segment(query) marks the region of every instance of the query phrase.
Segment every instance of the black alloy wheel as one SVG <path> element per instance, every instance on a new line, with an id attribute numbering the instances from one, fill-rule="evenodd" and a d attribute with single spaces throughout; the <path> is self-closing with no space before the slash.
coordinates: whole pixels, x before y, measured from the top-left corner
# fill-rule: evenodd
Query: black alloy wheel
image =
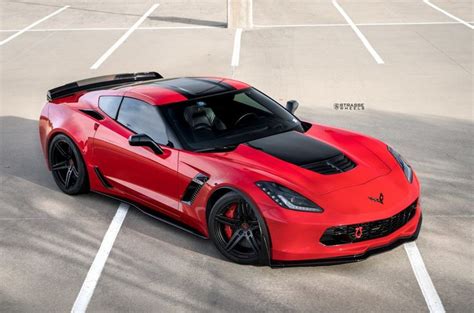
<path id="1" fill-rule="evenodd" d="M 229 192 L 217 201 L 212 208 L 209 217 L 208 224 L 210 237 L 220 252 L 229 259 L 237 263 L 244 264 L 264 264 L 267 260 L 266 242 L 264 234 L 266 230 L 263 220 L 256 209 L 238 193 L 234 192 Z"/>
<path id="2" fill-rule="evenodd" d="M 54 137 L 49 146 L 49 162 L 55 182 L 63 192 L 72 195 L 81 193 L 87 191 L 88 187 L 88 179 L 86 169 L 81 155 L 78 149 L 71 139 L 64 135 L 61 134 Z"/>

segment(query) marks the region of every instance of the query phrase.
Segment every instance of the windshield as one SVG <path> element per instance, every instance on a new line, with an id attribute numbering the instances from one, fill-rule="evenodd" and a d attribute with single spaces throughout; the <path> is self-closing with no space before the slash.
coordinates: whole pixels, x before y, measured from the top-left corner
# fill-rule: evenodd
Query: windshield
<path id="1" fill-rule="evenodd" d="M 291 130 L 303 131 L 301 124 L 297 119 L 276 102 L 252 87 L 244 90 L 205 97 L 163 107 L 164 115 L 184 146 L 186 150 L 203 151 L 220 150 L 235 146 L 242 143 Z"/>

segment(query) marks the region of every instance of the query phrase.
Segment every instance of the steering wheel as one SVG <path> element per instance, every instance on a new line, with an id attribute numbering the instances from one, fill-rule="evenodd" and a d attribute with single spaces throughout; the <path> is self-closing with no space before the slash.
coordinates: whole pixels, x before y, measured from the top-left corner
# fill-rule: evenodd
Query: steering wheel
<path id="1" fill-rule="evenodd" d="M 257 114 L 252 112 L 251 112 L 243 114 L 239 119 L 238 117 L 238 120 L 234 123 L 234 127 L 238 125 L 240 123 L 245 119 L 249 118 L 250 117 L 254 118 L 258 118 Z"/>

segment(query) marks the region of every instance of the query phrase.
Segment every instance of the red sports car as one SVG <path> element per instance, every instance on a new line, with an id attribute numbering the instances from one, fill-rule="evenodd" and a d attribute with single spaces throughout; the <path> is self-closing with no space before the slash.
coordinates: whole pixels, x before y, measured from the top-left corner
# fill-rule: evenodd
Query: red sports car
<path id="1" fill-rule="evenodd" d="M 67 194 L 77 194 L 90 190 L 128 202 L 161 220 L 199 236 L 211 239 L 222 254 L 237 263 L 279 266 L 302 264 L 332 264 L 359 260 L 417 238 L 421 226 L 420 185 L 411 167 L 395 150 L 376 139 L 352 132 L 300 120 L 293 114 L 298 105 L 296 101 L 289 101 L 285 108 L 255 88 L 236 80 L 211 77 L 190 77 L 166 79 L 154 72 L 97 77 L 60 86 L 48 91 L 48 101 L 42 110 L 39 126 L 41 143 L 47 163 L 59 188 Z"/>

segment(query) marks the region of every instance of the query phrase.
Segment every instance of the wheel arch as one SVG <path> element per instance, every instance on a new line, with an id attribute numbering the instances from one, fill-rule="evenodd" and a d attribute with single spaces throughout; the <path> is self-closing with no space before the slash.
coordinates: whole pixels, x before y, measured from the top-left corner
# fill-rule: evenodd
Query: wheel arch
<path id="1" fill-rule="evenodd" d="M 46 160 L 49 168 L 51 171 L 50 164 L 50 156 L 49 151 L 51 143 L 55 137 L 59 135 L 63 135 L 69 138 L 75 145 L 78 149 L 84 162 L 84 157 L 83 152 L 81 148 L 78 144 L 78 143 L 74 137 L 66 131 L 62 129 L 53 129 L 50 133 L 46 140 L 46 146 L 45 144 L 46 152 Z"/>
<path id="2" fill-rule="evenodd" d="M 85 178 L 87 189 L 88 190 L 90 190 L 91 183 L 90 182 L 90 177 L 91 173 L 89 173 L 89 167 L 87 163 L 86 162 L 84 154 L 77 141 L 69 134 L 58 129 L 58 130 L 51 133 L 46 142 L 47 142 L 46 148 L 47 150 L 46 157 L 47 155 L 47 164 L 50 171 L 51 171 L 50 152 L 50 146 L 53 139 L 60 135 L 62 135 L 70 139 L 77 149 L 79 153 L 79 156 L 84 164 L 85 170 Z"/>
<path id="3" fill-rule="evenodd" d="M 246 193 L 240 189 L 233 186 L 225 185 L 218 188 L 212 191 L 207 201 L 206 206 L 206 222 L 207 228 L 209 227 L 208 222 L 210 212 L 215 203 L 222 197 L 227 194 L 231 192 L 235 192 L 241 196 L 255 208 L 259 212 L 258 217 L 262 226 L 266 254 L 265 259 L 261 261 L 267 265 L 271 265 L 271 248 L 272 246 L 271 241 L 271 237 L 265 219 L 262 214 L 256 202 Z"/>

